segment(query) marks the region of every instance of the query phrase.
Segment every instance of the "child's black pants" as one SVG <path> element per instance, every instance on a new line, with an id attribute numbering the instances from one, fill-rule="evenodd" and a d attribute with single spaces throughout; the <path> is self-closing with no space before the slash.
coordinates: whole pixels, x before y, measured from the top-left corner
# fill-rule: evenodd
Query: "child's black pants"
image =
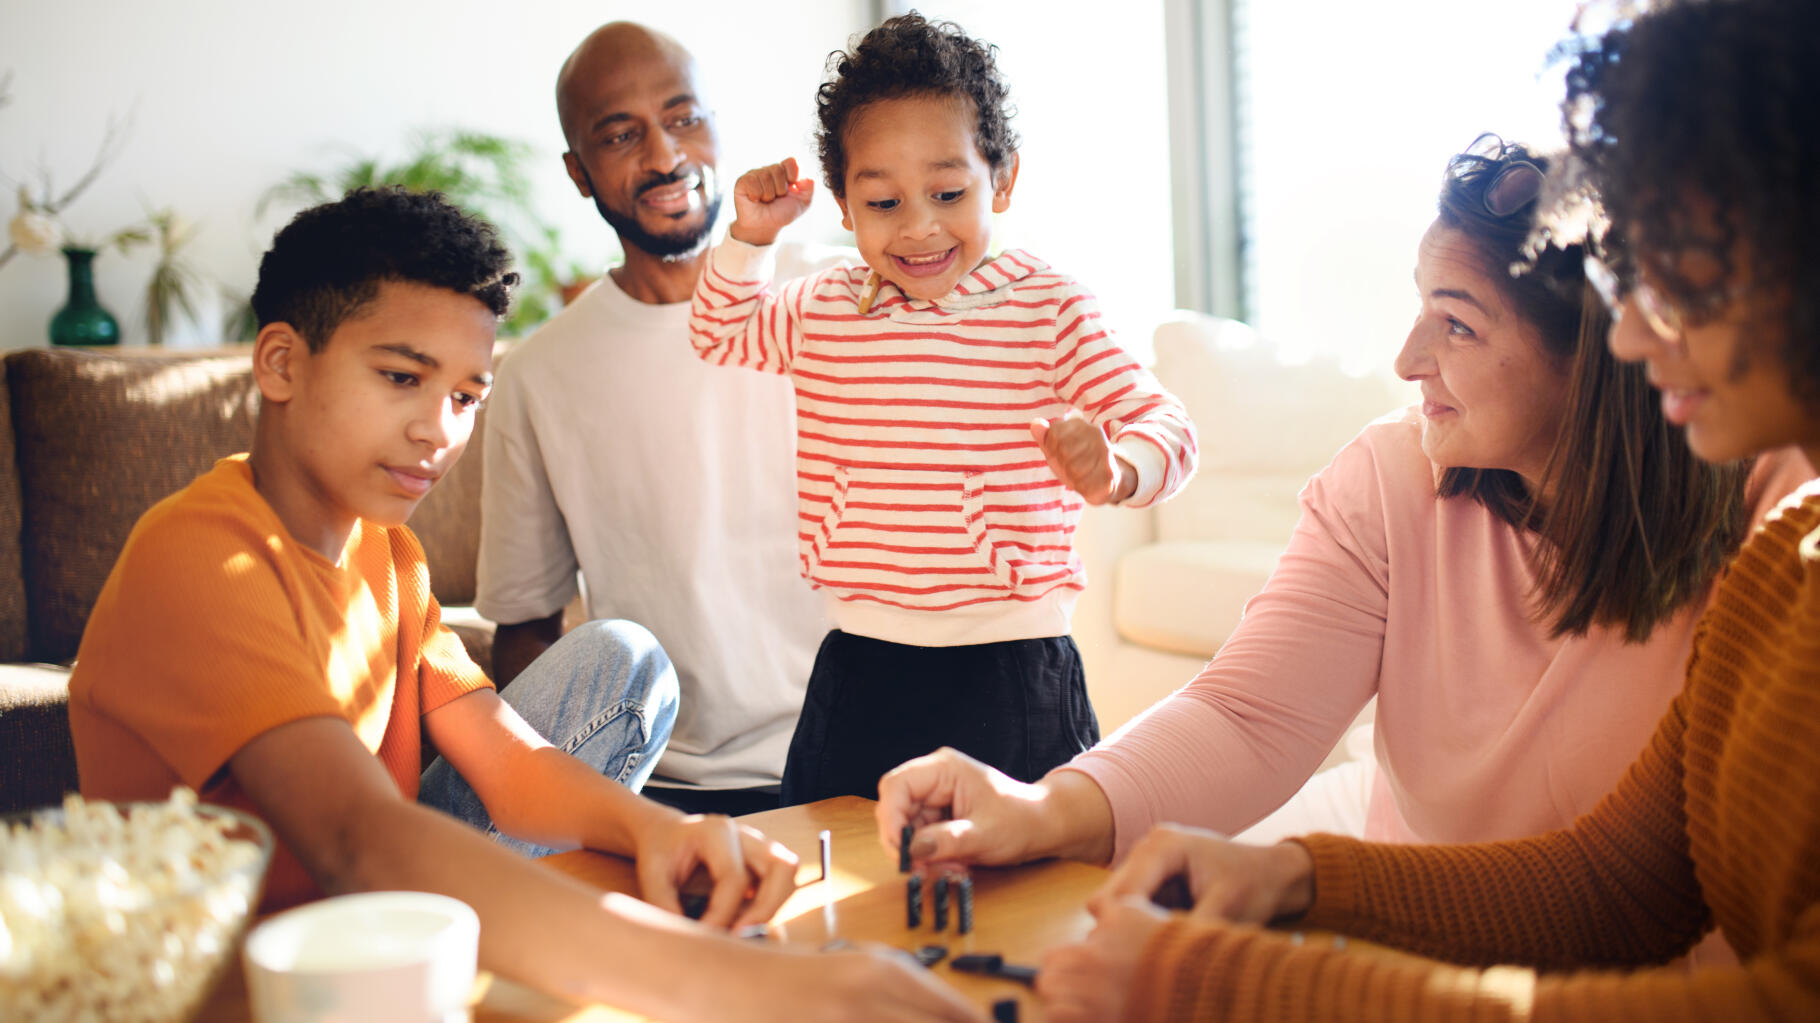
<path id="1" fill-rule="evenodd" d="M 782 806 L 847 794 L 876 798 L 878 777 L 904 761 L 950 745 L 1022 781 L 1034 781 L 1099 740 L 1099 728 L 1087 695 L 1078 648 L 1069 636 L 947 647 L 910 646 L 834 631 L 823 640 L 813 668 L 802 713 L 791 743 L 782 783 Z"/>

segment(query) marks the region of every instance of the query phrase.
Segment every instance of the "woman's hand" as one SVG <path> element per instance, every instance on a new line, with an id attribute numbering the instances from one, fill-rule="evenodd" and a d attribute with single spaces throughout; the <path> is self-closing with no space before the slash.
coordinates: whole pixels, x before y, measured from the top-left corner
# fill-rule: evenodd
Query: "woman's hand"
<path id="1" fill-rule="evenodd" d="M 815 182 L 810 178 L 799 178 L 797 160 L 790 158 L 781 162 L 745 172 L 736 182 L 733 191 L 737 219 L 728 232 L 731 236 L 745 243 L 756 245 L 771 245 L 781 230 L 805 213 L 812 201 Z"/>
<path id="2" fill-rule="evenodd" d="M 956 750 L 944 748 L 894 768 L 881 779 L 875 814 L 882 846 L 895 857 L 904 825 L 915 828 L 910 851 L 915 861 L 1007 866 L 1054 854 L 1103 863 L 1111 856 L 1111 808 L 1095 782 L 1078 772 L 1059 771 L 1033 785 L 1020 782 Z"/>
<path id="3" fill-rule="evenodd" d="M 1123 1019 L 1140 958 L 1151 938 L 1170 918 L 1145 898 L 1131 897 L 1103 902 L 1091 907 L 1098 922 L 1091 934 L 1080 943 L 1055 947 L 1044 955 L 1035 987 L 1047 1023 L 1101 1023 Z"/>
<path id="4" fill-rule="evenodd" d="M 794 890 L 798 858 L 792 851 L 752 828 L 720 815 L 665 815 L 648 823 L 636 833 L 636 871 L 644 901 L 675 913 L 681 913 L 679 887 L 699 868 L 711 878 L 714 886 L 701 922 L 721 929 L 767 921 Z"/>
<path id="5" fill-rule="evenodd" d="M 1176 877 L 1186 883 L 1190 915 L 1201 919 L 1263 924 L 1279 917 L 1303 913 L 1313 902 L 1313 861 L 1306 849 L 1295 841 L 1269 846 L 1256 846 L 1233 842 L 1213 832 L 1174 824 L 1158 825 L 1138 843 L 1108 881 L 1089 900 L 1089 908 L 1097 916 L 1128 897 L 1150 899 Z"/>

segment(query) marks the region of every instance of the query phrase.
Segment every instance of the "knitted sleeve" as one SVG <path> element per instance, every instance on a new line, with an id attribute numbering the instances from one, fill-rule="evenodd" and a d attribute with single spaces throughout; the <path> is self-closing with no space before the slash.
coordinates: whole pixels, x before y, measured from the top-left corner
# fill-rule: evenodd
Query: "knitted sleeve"
<path id="1" fill-rule="evenodd" d="M 1820 1019 L 1814 976 L 1820 960 L 1820 934 L 1814 921 L 1805 921 L 1804 934 L 1778 954 L 1758 957 L 1745 965 L 1694 971 L 1672 966 L 1630 973 L 1611 969 L 1549 974 L 1518 966 L 1460 967 L 1383 949 L 1342 949 L 1332 939 L 1313 937 L 1298 943 L 1291 936 L 1250 927 L 1195 924 L 1184 918 L 1168 924 L 1145 946 L 1142 971 L 1125 1019 L 1149 1021 L 1331 1021 L 1335 1023 L 1406 1023 L 1410 1021 L 1583 1021 L 1601 1023 Z"/>
<path id="2" fill-rule="evenodd" d="M 1596 965 L 1639 965 L 1661 962 L 1682 953 L 1711 926 L 1688 849 L 1681 753 L 1686 695 L 1674 702 L 1645 751 L 1610 795 L 1568 829 L 1506 842 L 1443 846 L 1378 845 L 1320 835 L 1300 840 L 1314 856 L 1316 903 L 1306 918 L 1308 926 L 1338 931 L 1427 955 L 1465 963 L 1517 962 L 1544 968 Z"/>
<path id="3" fill-rule="evenodd" d="M 1569 829 L 1523 840 L 1456 846 L 1381 846 L 1323 835 L 1301 839 L 1315 860 L 1316 903 L 1302 923 L 1477 968 L 1460 968 L 1412 958 L 1349 954 L 1319 942 L 1297 945 L 1281 935 L 1240 928 L 1174 923 L 1156 938 L 1142 968 L 1143 1019 L 1457 1019 L 1527 1019 L 1546 1003 L 1553 1018 L 1609 1021 L 1620 1006 L 1651 1019 L 1671 1018 L 1690 1004 L 1689 973 L 1539 975 L 1534 971 L 1570 967 L 1632 967 L 1659 964 L 1686 950 L 1711 924 L 1688 851 L 1680 797 L 1683 708 L 1678 700 L 1645 751 L 1614 793 Z M 1720 988 L 1731 982 L 1714 975 L 1707 980 Z"/>

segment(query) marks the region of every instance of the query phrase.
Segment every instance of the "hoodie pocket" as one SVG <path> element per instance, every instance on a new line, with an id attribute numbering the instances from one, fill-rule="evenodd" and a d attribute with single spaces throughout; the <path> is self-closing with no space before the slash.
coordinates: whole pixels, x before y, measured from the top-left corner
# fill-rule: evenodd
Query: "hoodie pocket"
<path id="1" fill-rule="evenodd" d="M 804 548 L 805 574 L 810 580 L 843 596 L 865 594 L 887 603 L 924 609 L 940 609 L 1015 590 L 1020 580 L 1007 554 L 991 542 L 985 521 L 984 474 L 842 467 L 836 467 L 832 500 Z"/>

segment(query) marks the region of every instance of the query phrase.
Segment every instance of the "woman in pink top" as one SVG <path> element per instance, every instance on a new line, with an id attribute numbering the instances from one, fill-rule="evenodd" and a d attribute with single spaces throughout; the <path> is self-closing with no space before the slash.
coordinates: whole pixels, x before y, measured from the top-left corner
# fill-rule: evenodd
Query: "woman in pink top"
<path id="1" fill-rule="evenodd" d="M 1171 821 L 1235 834 L 1275 810 L 1301 788 L 1366 701 L 1377 695 L 1376 769 L 1362 835 L 1379 841 L 1462 842 L 1525 836 L 1568 825 L 1615 785 L 1680 687 L 1694 623 L 1720 566 L 1741 543 L 1748 523 L 1813 473 L 1796 452 L 1760 458 L 1747 486 L 1744 466 L 1705 467 L 1664 419 L 1640 367 L 1616 363 L 1603 343 L 1610 319 L 1585 280 L 1579 245 L 1523 253 L 1547 161 L 1487 135 L 1449 162 L 1436 220 L 1420 242 L 1415 277 L 1422 308 L 1395 367 L 1422 388 L 1422 405 L 1370 426 L 1303 489 L 1301 518 L 1286 553 L 1230 638 L 1198 677 L 1097 746 L 1033 784 L 1018 783 L 948 750 L 904 764 L 880 781 L 880 840 L 896 850 L 902 826 L 914 824 L 913 857 L 997 865 L 1057 855 L 1103 863 L 1118 860 L 1155 824 Z"/>

